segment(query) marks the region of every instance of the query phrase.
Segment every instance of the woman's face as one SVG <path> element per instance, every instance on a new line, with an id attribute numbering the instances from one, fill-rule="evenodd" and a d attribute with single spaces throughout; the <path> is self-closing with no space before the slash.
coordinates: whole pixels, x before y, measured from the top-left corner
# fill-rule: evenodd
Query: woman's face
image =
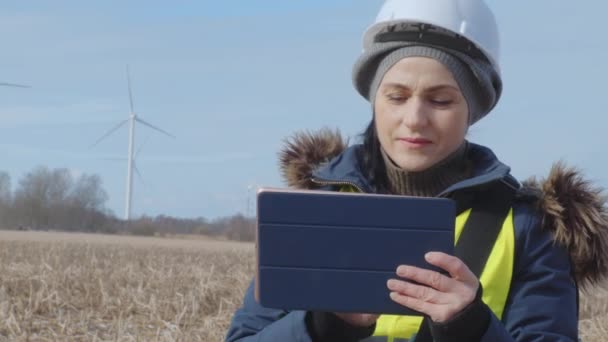
<path id="1" fill-rule="evenodd" d="M 395 163 L 404 170 L 412 172 L 423 171 L 450 155 L 463 143 L 468 127 L 468 105 L 450 71 L 442 64 L 434 59 L 422 57 L 409 57 L 401 60 L 387 71 L 376 93 L 374 108 L 377 134 L 382 148 Z"/>

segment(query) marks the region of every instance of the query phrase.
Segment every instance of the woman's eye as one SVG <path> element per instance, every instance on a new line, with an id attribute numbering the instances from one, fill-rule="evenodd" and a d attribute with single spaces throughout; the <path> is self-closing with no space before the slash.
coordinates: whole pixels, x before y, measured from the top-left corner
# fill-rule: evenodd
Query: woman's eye
<path id="1" fill-rule="evenodd" d="M 397 94 L 389 94 L 388 96 L 387 94 L 387 99 L 392 102 L 402 102 L 406 100 L 407 99 L 405 96 Z"/>
<path id="2" fill-rule="evenodd" d="M 449 99 L 433 98 L 429 100 L 432 104 L 440 106 L 449 106 L 451 103 L 452 105 L 452 100 Z"/>

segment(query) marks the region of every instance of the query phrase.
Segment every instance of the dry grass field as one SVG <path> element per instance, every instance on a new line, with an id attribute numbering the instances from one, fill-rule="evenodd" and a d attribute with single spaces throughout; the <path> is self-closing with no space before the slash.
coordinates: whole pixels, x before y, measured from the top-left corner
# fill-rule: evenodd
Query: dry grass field
<path id="1" fill-rule="evenodd" d="M 173 239 L 53 233 L 0 231 L 0 341 L 221 341 L 227 328 L 231 314 L 239 304 L 253 271 L 253 244 L 208 241 L 204 239 Z"/>
<path id="2" fill-rule="evenodd" d="M 200 238 L 152 238 L 56 233 L 0 231 L 0 341 L 222 341 L 232 313 L 239 304 L 253 272 L 253 244 L 214 241 Z M 608 334 L 608 290 L 596 290 L 592 294 L 583 296 L 581 330 L 583 341 L 605 341 Z"/>

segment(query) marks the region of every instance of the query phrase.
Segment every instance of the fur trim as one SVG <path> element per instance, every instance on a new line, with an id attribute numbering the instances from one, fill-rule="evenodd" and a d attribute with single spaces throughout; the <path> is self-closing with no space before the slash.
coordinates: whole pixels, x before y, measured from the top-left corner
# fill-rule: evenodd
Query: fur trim
<path id="1" fill-rule="evenodd" d="M 547 178 L 539 183 L 533 178 L 523 183 L 525 187 L 541 192 L 538 204 L 543 215 L 542 227 L 553 233 L 555 241 L 566 247 L 569 251 L 574 268 L 575 277 L 583 289 L 599 283 L 608 275 L 608 215 L 607 200 L 601 189 L 593 187 L 589 181 L 585 180 L 579 171 L 560 162 L 553 166 Z"/>
<path id="2" fill-rule="evenodd" d="M 340 154 L 347 147 L 348 143 L 343 140 L 339 130 L 333 131 L 327 128 L 315 133 L 307 132 L 299 132 L 285 140 L 285 146 L 279 154 L 281 172 L 288 185 L 291 187 L 302 189 L 312 189 L 318 186 L 312 182 L 312 172 L 322 164 L 327 162 Z"/>
<path id="3" fill-rule="evenodd" d="M 520 193 L 525 198 L 534 199 L 542 214 L 542 227 L 553 233 L 555 241 L 568 248 L 572 262 L 575 276 L 580 286 L 584 289 L 601 282 L 608 277 L 608 215 L 607 200 L 600 189 L 593 187 L 589 181 L 585 180 L 580 172 L 561 163 L 557 163 L 553 166 L 547 179 L 540 181 L 533 179 L 526 181 Z M 324 129 L 318 132 L 301 132 L 286 140 L 285 148 L 279 153 L 282 175 L 290 187 L 302 189 L 313 189 L 318 186 L 311 180 L 313 170 L 337 156 L 349 145 L 342 138 L 339 131 Z"/>

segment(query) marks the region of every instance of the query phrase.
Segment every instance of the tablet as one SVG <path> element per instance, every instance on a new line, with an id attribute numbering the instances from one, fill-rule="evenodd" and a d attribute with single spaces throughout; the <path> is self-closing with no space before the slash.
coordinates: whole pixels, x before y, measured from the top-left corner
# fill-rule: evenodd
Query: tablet
<path id="1" fill-rule="evenodd" d="M 256 240 L 257 266 L 255 288 L 256 299 L 263 307 L 291 310 L 396 314 L 405 315 L 417 313 L 393 302 L 390 298 L 386 283 L 388 279 L 396 278 L 396 266 L 404 264 L 438 270 L 424 261 L 425 252 L 439 251 L 454 255 L 455 204 L 451 199 L 302 190 L 262 188 L 257 192 L 257 235 Z"/>

